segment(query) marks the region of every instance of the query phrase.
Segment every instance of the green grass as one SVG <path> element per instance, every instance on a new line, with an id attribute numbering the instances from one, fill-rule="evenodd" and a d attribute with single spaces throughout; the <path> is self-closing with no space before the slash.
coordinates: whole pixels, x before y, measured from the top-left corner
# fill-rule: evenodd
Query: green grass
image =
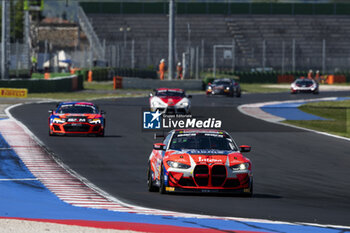
<path id="1" fill-rule="evenodd" d="M 50 78 L 61 77 L 71 76 L 71 74 L 69 73 L 50 73 Z M 33 73 L 32 75 L 32 79 L 44 79 L 44 74 L 42 73 Z"/>
<path id="2" fill-rule="evenodd" d="M 127 89 L 120 89 L 114 90 L 112 80 L 107 82 L 84 82 L 84 89 L 86 89 L 82 91 L 70 92 L 44 93 L 36 93 L 28 94 L 28 98 L 43 98 L 59 100 L 90 100 L 104 98 L 130 97 L 138 97 L 147 96 L 152 90 L 141 90 L 135 89 L 131 90 Z"/>
<path id="3" fill-rule="evenodd" d="M 288 120 L 284 122 L 286 123 L 302 127 L 333 134 L 346 137 L 350 137 L 350 100 L 343 101 L 336 101 L 324 102 L 310 103 L 300 106 L 299 109 L 305 112 L 328 119 L 328 120 L 296 121 Z"/>
<path id="4" fill-rule="evenodd" d="M 119 92 L 111 93 L 95 93 L 80 91 L 76 91 L 78 92 L 67 92 L 47 93 L 38 93 L 28 94 L 28 98 L 41 98 L 45 99 L 66 100 L 89 100 L 105 98 L 126 97 L 137 97 L 146 96 L 145 94 L 141 93 L 133 93 L 129 92 L 117 93 Z"/>
<path id="5" fill-rule="evenodd" d="M 91 90 L 113 90 L 113 81 L 108 81 L 110 82 L 84 82 L 84 89 Z"/>
<path id="6" fill-rule="evenodd" d="M 254 83 L 252 84 L 242 83 L 240 84 L 242 91 L 249 93 L 265 93 L 282 92 L 288 92 L 289 90 L 289 88 L 280 88 L 266 87 L 267 84 L 265 83 Z"/>

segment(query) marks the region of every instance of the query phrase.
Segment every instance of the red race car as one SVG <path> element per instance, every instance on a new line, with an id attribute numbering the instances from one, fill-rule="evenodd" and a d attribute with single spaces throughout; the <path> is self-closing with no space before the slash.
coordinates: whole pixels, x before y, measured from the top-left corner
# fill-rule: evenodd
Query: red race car
<path id="1" fill-rule="evenodd" d="M 160 88 L 154 90 L 155 92 L 154 94 L 150 94 L 150 100 L 149 98 L 150 105 L 150 109 L 154 112 L 158 110 L 161 112 L 172 113 L 178 113 L 187 114 L 190 112 L 191 102 L 189 99 L 193 96 L 186 96 L 185 91 L 181 89 L 171 88 Z"/>
<path id="2" fill-rule="evenodd" d="M 180 130 L 171 130 L 163 142 L 154 144 L 152 153 L 149 158 L 148 167 L 148 191 L 159 191 L 161 194 L 169 192 L 192 192 L 209 193 L 213 192 L 224 193 L 237 193 L 246 196 L 252 196 L 253 192 L 253 180 L 252 165 L 250 160 L 242 155 L 242 152 L 249 152 L 252 148 L 248 146 L 242 146 L 238 147 L 232 138 L 227 132 L 220 130 L 215 130 L 182 129 Z"/>
<path id="3" fill-rule="evenodd" d="M 58 104 L 58 105 L 56 110 L 50 110 L 49 123 L 49 136 L 55 135 L 78 134 L 94 135 L 99 136 L 104 136 L 105 126 L 105 122 L 104 111 L 100 111 L 97 106 L 92 103 L 88 102 L 65 102 Z"/>

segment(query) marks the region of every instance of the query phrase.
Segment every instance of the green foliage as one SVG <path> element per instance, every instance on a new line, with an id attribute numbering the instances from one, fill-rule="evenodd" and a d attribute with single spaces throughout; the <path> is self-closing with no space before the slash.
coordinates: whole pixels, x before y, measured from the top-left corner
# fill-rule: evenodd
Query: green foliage
<path id="1" fill-rule="evenodd" d="M 24 0 L 18 0 L 14 1 L 10 1 L 10 19 L 11 23 L 10 28 L 10 32 L 11 42 L 20 41 L 22 41 L 23 37 L 23 33 L 24 21 L 23 23 L 24 17 L 24 9 L 23 11 L 24 5 Z M 1 22 L 2 18 L 2 8 L 0 4 L 0 22 Z M 2 26 L 1 23 L 0 24 L 0 37 L 1 35 L 1 30 Z"/>
<path id="2" fill-rule="evenodd" d="M 269 72 L 235 72 L 235 76 L 236 74 L 239 78 L 239 81 L 242 83 L 277 83 L 277 76 L 278 76 L 277 72 L 273 71 Z"/>
<path id="3" fill-rule="evenodd" d="M 233 73 L 231 72 L 227 72 L 219 73 L 219 75 L 217 75 L 217 78 L 230 77 L 230 76 L 235 78 L 236 79 L 241 83 L 277 83 L 277 79 L 278 73 L 274 71 L 270 72 L 253 72 L 237 71 Z M 204 85 L 207 85 L 208 83 L 213 81 L 215 79 L 212 77 L 205 77 L 203 80 Z"/>
<path id="4" fill-rule="evenodd" d="M 69 73 L 50 73 L 50 78 L 60 77 L 64 77 L 71 76 L 71 74 Z M 33 73 L 31 76 L 32 79 L 44 79 L 44 73 Z"/>
<path id="5" fill-rule="evenodd" d="M 10 74 L 9 75 L 10 79 L 30 79 L 30 70 L 24 69 L 20 69 L 22 70 L 10 70 Z"/>
<path id="6" fill-rule="evenodd" d="M 282 73 L 278 71 L 260 72 L 255 72 L 239 71 L 233 72 L 235 73 L 224 71 L 226 72 L 220 72 L 217 76 L 217 78 L 230 77 L 230 76 L 234 77 L 241 83 L 277 83 L 278 79 L 278 75 L 282 75 Z M 296 71 L 294 72 L 286 72 L 283 74 L 288 75 L 293 75 L 295 78 L 306 77 L 308 76 L 308 71 Z M 345 75 L 346 77 L 347 82 L 350 82 L 350 71 L 347 71 L 343 72 L 337 72 L 336 75 Z M 206 76 L 203 80 L 204 85 L 206 85 L 214 80 L 215 79 L 211 76 Z"/>
<path id="7" fill-rule="evenodd" d="M 22 40 L 23 36 L 24 18 L 24 10 L 23 12 L 24 4 L 24 0 L 17 0 L 17 1 L 14 5 L 12 1 L 11 2 L 11 37 L 12 41 Z"/>
<path id="8" fill-rule="evenodd" d="M 0 86 L 6 88 L 6 87 L 11 88 L 26 88 L 28 89 L 28 93 L 34 93 L 57 92 L 69 92 L 73 91 L 73 79 L 71 78 L 66 78 L 62 79 L 52 79 L 48 80 L 42 79 L 28 79 L 6 80 L 0 80 Z M 77 85 L 78 90 L 82 90 L 83 88 L 83 77 L 80 75 L 78 75 L 78 87 Z"/>

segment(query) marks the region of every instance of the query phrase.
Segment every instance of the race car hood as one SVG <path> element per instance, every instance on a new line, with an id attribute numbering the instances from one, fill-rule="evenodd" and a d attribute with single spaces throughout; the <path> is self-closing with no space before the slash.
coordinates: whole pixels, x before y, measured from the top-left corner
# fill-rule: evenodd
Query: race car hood
<path id="1" fill-rule="evenodd" d="M 195 163 L 196 164 L 221 164 L 225 165 L 225 164 L 229 166 L 245 162 L 248 160 L 239 152 L 228 151 L 220 150 L 183 150 L 181 151 L 167 151 L 165 159 L 175 161 L 182 163 L 189 164 Z"/>
<path id="2" fill-rule="evenodd" d="M 89 119 L 93 119 L 103 117 L 99 114 L 72 114 L 69 113 L 65 114 L 54 114 L 60 117 L 61 118 L 76 117 L 85 117 Z"/>
<path id="3" fill-rule="evenodd" d="M 177 103 L 183 99 L 183 97 L 173 96 L 166 96 L 164 97 L 159 97 L 159 99 L 160 99 L 169 106 L 173 106 L 177 104 Z"/>

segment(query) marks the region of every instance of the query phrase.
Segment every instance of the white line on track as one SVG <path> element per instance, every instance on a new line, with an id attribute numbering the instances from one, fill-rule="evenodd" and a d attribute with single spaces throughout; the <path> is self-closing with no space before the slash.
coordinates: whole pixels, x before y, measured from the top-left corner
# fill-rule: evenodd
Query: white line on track
<path id="1" fill-rule="evenodd" d="M 49 190 L 57 195 L 61 200 L 73 205 L 83 207 L 107 209 L 113 211 L 153 215 L 169 216 L 189 218 L 212 219 L 233 220 L 233 221 L 262 223 L 275 224 L 300 225 L 305 225 L 323 227 L 332 227 L 337 228 L 350 229 L 350 226 L 344 226 L 326 225 L 307 223 L 297 223 L 248 218 L 228 217 L 221 217 L 205 215 L 183 213 L 171 211 L 166 211 L 138 206 L 126 203 L 112 196 L 106 192 L 100 189 L 84 177 L 72 170 L 49 152 L 46 148 L 45 144 L 30 131 L 26 126 L 11 115 L 10 110 L 24 104 L 17 104 L 7 108 L 5 111 L 10 119 L 0 121 L 0 132 L 7 142 L 15 151 L 25 164 L 34 163 L 32 155 L 35 155 L 35 159 L 42 159 L 46 161 L 48 158 L 54 160 L 47 164 L 49 170 L 57 170 L 53 173 L 47 172 L 42 172 L 42 169 L 33 170 L 36 165 L 27 168 L 46 186 Z M 103 205 L 99 204 L 95 204 L 91 197 L 98 197 L 103 199 L 109 204 Z M 83 184 L 80 188 L 72 189 L 67 181 L 71 182 L 72 180 Z M 75 199 L 69 200 L 69 197 L 75 197 L 81 195 L 80 201 L 86 201 L 86 204 L 75 204 Z M 60 188 L 56 185 L 60 180 L 62 185 L 68 188 Z M 49 101 L 36 102 L 39 103 L 46 103 Z"/>
<path id="2" fill-rule="evenodd" d="M 238 110 L 243 114 L 261 120 L 281 125 L 294 128 L 303 130 L 315 133 L 348 141 L 350 141 L 350 138 L 348 138 L 328 133 L 314 130 L 297 126 L 288 124 L 287 123 L 279 122 L 285 120 L 284 118 L 277 117 L 263 111 L 261 108 L 262 107 L 266 105 L 278 104 L 287 103 L 313 102 L 324 101 L 333 101 L 337 99 L 337 97 L 326 97 L 328 98 L 306 99 L 299 100 L 281 101 L 277 101 L 265 102 L 250 104 L 246 104 L 238 106 Z M 262 114 L 260 113 L 263 112 Z"/>
<path id="3" fill-rule="evenodd" d="M 36 178 L 20 178 L 16 179 L 0 179 L 0 181 L 35 181 L 39 179 Z"/>

